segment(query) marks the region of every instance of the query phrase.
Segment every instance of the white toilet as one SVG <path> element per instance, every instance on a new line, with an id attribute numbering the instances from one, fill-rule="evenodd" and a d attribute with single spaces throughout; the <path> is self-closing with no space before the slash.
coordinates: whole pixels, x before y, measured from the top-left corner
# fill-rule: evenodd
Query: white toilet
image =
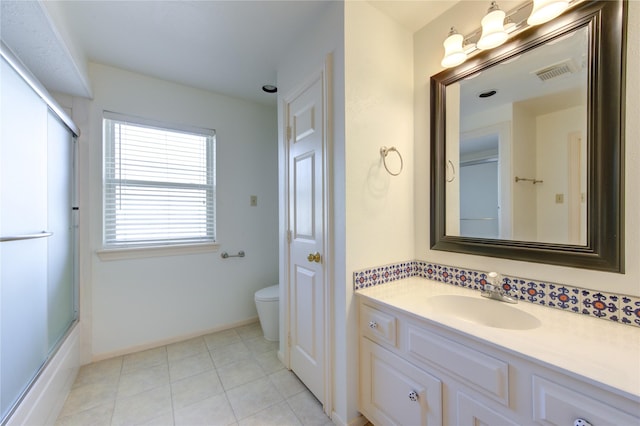
<path id="1" fill-rule="evenodd" d="M 279 341 L 279 285 L 274 285 L 261 289 L 256 292 L 254 298 L 261 326 L 266 340 L 273 341 Z"/>

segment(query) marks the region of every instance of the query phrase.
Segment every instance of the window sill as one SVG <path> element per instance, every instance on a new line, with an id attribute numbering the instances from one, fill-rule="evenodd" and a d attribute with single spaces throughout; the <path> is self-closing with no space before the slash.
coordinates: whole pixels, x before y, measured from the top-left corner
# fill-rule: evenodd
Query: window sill
<path id="1" fill-rule="evenodd" d="M 109 261 L 135 259 L 157 257 L 195 254 L 218 251 L 220 244 L 216 243 L 204 243 L 202 244 L 168 245 L 164 246 L 144 247 L 117 248 L 115 249 L 105 249 L 97 250 L 96 253 L 101 261 Z"/>

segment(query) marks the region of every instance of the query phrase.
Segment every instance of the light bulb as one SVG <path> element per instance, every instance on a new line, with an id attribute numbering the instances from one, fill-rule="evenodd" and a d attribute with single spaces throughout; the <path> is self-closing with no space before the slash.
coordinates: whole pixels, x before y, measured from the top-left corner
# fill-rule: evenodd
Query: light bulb
<path id="1" fill-rule="evenodd" d="M 464 62 L 467 57 L 462 45 L 464 40 L 462 35 L 456 32 L 454 28 L 452 27 L 448 37 L 444 42 L 443 45 L 445 49 L 445 53 L 441 63 L 442 66 L 446 68 L 454 67 Z"/>
<path id="2" fill-rule="evenodd" d="M 542 24 L 551 20 L 559 15 L 565 10 L 566 10 L 569 4 L 569 0 L 534 0 L 533 5 L 533 9 L 527 20 L 527 24 L 531 26 Z"/>
<path id="3" fill-rule="evenodd" d="M 477 43 L 477 48 L 483 50 L 494 48 L 504 43 L 508 38 L 508 33 L 505 31 L 504 26 L 505 12 L 499 9 L 496 2 L 492 2 L 487 14 L 483 18 L 481 22 L 482 26 L 482 34 Z"/>

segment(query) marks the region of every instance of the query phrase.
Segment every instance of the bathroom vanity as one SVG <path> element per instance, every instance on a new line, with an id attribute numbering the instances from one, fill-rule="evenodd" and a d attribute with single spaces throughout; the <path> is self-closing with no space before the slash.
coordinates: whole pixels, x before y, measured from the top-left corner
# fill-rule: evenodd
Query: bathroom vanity
<path id="1" fill-rule="evenodd" d="M 528 303 L 513 305 L 480 297 L 480 292 L 415 277 L 358 290 L 359 339 L 360 343 L 359 366 L 359 410 L 375 425 L 517 425 L 534 424 L 573 425 L 582 418 L 586 425 L 640 425 L 640 329 Z"/>

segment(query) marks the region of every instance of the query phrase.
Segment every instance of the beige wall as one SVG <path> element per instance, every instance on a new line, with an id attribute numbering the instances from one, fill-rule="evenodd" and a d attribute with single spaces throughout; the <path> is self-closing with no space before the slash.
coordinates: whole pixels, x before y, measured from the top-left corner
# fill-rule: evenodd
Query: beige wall
<path id="1" fill-rule="evenodd" d="M 367 2 L 350 2 L 345 2 L 345 158 L 346 250 L 345 257 L 347 293 L 347 322 L 349 330 L 347 395 L 350 401 L 357 403 L 358 340 L 355 301 L 353 297 L 353 271 L 373 265 L 386 264 L 413 258 L 414 224 L 414 213 L 412 200 L 414 195 L 413 165 L 413 54 L 411 33 L 393 21 Z M 379 151 L 382 146 L 395 146 L 403 157 L 404 164 L 402 172 L 397 176 L 392 176 L 384 169 Z M 394 153 L 390 153 L 387 160 L 389 168 L 396 173 L 400 164 Z"/>
<path id="2" fill-rule="evenodd" d="M 536 175 L 538 179 L 544 179 L 543 184 L 536 187 L 537 229 L 537 241 L 569 243 L 569 134 L 577 132 L 584 136 L 586 132 L 584 121 L 586 114 L 586 106 L 579 106 L 536 117 L 536 156 Z M 563 202 L 559 203 L 555 200 L 556 194 L 563 194 Z M 587 205 L 582 203 L 583 208 Z"/>
<path id="3" fill-rule="evenodd" d="M 496 270 L 506 274 L 551 281 L 598 290 L 640 296 L 640 262 L 636 261 L 640 256 L 640 196 L 636 188 L 640 180 L 640 168 L 634 166 L 640 161 L 640 126 L 637 119 L 640 114 L 640 75 L 637 71 L 640 67 L 640 2 L 632 1 L 628 2 L 629 21 L 627 39 L 626 110 L 625 195 L 625 216 L 626 274 L 608 273 L 501 259 L 435 251 L 429 249 L 429 86 L 429 76 L 441 71 L 440 62 L 442 51 L 442 43 L 451 25 L 455 25 L 461 33 L 468 33 L 478 27 L 478 16 L 484 16 L 486 5 L 482 2 L 462 1 L 437 19 L 414 34 L 415 134 L 414 166 L 415 170 L 415 257 L 445 264 L 457 265 L 482 270 Z M 518 2 L 505 2 L 500 5 L 505 10 L 511 9 Z"/>

